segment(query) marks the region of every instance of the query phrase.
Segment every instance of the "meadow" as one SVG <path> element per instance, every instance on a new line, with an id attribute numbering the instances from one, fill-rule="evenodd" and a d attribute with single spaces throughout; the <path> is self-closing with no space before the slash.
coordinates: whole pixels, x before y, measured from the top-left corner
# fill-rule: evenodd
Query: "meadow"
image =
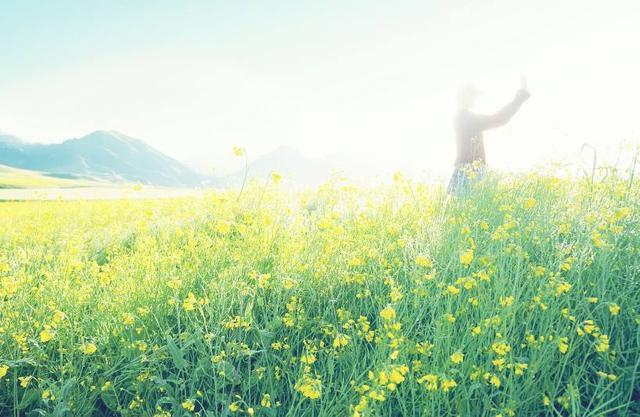
<path id="1" fill-rule="evenodd" d="M 107 184 L 85 179 L 63 178 L 63 177 L 35 171 L 24 170 L 3 165 L 0 164 L 0 191 L 7 189 L 30 189 L 37 188 L 50 189 L 55 188 L 60 189 L 78 187 L 104 186 Z"/>
<path id="2" fill-rule="evenodd" d="M 601 178 L 563 179 L 537 174 L 487 179 L 465 198 L 448 199 L 442 187 L 414 183 L 397 174 L 392 184 L 366 188 L 335 179 L 313 191 L 285 192 L 277 175 L 271 184 L 253 184 L 241 192 L 223 191 L 185 198 L 100 201 L 0 202 L 0 414 L 8 416 L 352 416 L 640 416 L 640 187 L 630 178 L 613 174 Z"/>

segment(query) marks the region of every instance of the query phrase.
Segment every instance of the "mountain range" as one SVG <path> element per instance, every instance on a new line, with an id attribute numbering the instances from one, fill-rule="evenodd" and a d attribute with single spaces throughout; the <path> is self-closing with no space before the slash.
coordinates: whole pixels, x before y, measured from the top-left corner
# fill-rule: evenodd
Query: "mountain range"
<path id="1" fill-rule="evenodd" d="M 64 178 L 94 179 L 112 182 L 136 182 L 152 185 L 172 187 L 190 187 L 213 184 L 214 179 L 201 174 L 177 160 L 166 155 L 142 141 L 114 131 L 97 131 L 83 137 L 70 139 L 54 144 L 42 144 L 28 143 L 14 136 L 8 135 L 0 135 L 0 164 L 16 168 L 45 172 L 49 175 Z"/>
<path id="2" fill-rule="evenodd" d="M 48 144 L 29 143 L 11 135 L 0 133 L 0 165 L 26 170 L 36 171 L 40 175 L 52 178 L 71 179 L 117 183 L 132 182 L 155 186 L 181 188 L 190 187 L 236 187 L 243 183 L 246 168 L 242 168 L 225 175 L 206 175 L 189 165 L 167 155 L 140 140 L 115 131 L 96 131 L 82 137 L 65 140 L 60 143 Z M 268 179 L 273 171 L 278 171 L 290 184 L 302 186 L 317 186 L 335 174 L 343 175 L 356 180 L 369 180 L 391 175 L 391 170 L 385 167 L 385 161 L 375 160 L 364 155 L 354 156 L 337 154 L 325 157 L 308 157 L 288 146 L 283 146 L 257 158 L 247 165 L 248 179 Z M 215 159 L 213 155 L 202 154 L 203 158 Z"/>

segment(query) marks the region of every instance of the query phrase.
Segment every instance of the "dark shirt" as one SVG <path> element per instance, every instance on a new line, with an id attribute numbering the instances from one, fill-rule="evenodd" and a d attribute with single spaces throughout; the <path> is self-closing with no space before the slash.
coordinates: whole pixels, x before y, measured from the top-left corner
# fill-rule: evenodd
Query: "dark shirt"
<path id="1" fill-rule="evenodd" d="M 519 93 L 512 101 L 499 111 L 492 115 L 482 115 L 473 113 L 467 109 L 461 110 L 457 113 L 454 119 L 454 127 L 456 136 L 457 148 L 457 154 L 455 165 L 457 167 L 477 161 L 482 165 L 486 164 L 486 158 L 483 140 L 483 131 L 489 129 L 498 127 L 506 124 L 519 109 L 522 104 L 527 98 Z"/>

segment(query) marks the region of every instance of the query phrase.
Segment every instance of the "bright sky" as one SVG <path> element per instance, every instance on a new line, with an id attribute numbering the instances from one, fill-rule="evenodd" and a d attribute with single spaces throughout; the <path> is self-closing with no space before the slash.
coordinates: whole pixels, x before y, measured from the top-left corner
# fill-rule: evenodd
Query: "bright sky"
<path id="1" fill-rule="evenodd" d="M 395 165 L 400 169 L 425 169 L 441 173 L 450 171 L 454 155 L 452 119 L 456 89 L 469 80 L 485 92 L 476 110 L 491 112 L 510 100 L 524 74 L 533 96 L 508 126 L 485 135 L 489 164 L 499 169 L 522 169 L 558 156 L 577 154 L 584 142 L 601 148 L 625 141 L 639 142 L 640 59 L 638 52 L 640 6 L 636 0 L 594 1 L 590 0 L 486 1 L 363 0 L 309 1 L 149 1 L 2 0 L 0 8 L 0 130 L 34 141 L 53 142 L 101 129 L 116 130 L 144 140 L 180 160 L 211 160 L 211 166 L 225 166 L 232 144 L 244 146 L 254 156 L 288 144 L 311 156 L 345 152 Z"/>

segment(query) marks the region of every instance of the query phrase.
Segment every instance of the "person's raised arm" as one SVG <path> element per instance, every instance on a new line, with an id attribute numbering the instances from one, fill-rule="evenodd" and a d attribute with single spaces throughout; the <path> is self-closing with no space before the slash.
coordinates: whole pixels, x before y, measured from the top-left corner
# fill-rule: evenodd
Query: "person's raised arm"
<path id="1" fill-rule="evenodd" d="M 513 100 L 497 112 L 491 115 L 481 115 L 473 114 L 473 123 L 478 130 L 484 130 L 499 127 L 505 125 L 520 108 L 522 104 L 530 97 L 530 93 L 525 89 L 519 89 L 517 92 Z"/>

